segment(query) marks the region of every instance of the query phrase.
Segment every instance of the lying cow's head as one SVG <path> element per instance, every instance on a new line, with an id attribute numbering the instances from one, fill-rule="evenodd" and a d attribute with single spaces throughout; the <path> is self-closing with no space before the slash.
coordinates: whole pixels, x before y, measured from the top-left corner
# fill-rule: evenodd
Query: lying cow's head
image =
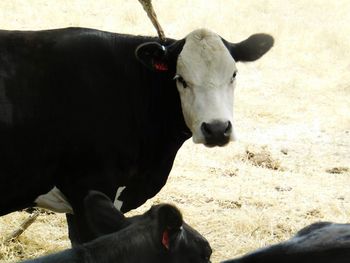
<path id="1" fill-rule="evenodd" d="M 242 42 L 234 44 L 230 43 L 211 31 L 204 29 L 199 29 L 189 34 L 184 40 L 176 41 L 171 45 L 166 47 L 154 42 L 141 45 L 136 51 L 136 55 L 143 64 L 157 71 L 167 70 L 168 65 L 175 64 L 175 73 L 174 78 L 180 96 L 183 114 L 186 124 L 191 131 L 194 143 L 201 143 L 207 146 L 222 146 L 234 139 L 233 116 L 233 96 L 237 73 L 236 62 L 243 61 L 253 61 L 258 59 L 268 51 L 272 46 L 274 41 L 270 35 L 262 34 L 255 34 Z"/>
<path id="2" fill-rule="evenodd" d="M 116 209 L 110 199 L 102 193 L 95 191 L 91 191 L 85 199 L 86 214 L 91 230 L 98 236 L 104 236 L 104 239 L 114 242 L 115 248 L 124 257 L 128 257 L 124 261 L 120 258 L 116 259 L 109 257 L 114 262 L 126 262 L 130 263 L 137 262 L 149 262 L 190 263 L 194 262 L 203 263 L 210 263 L 210 258 L 212 251 L 208 242 L 205 238 L 183 221 L 182 216 L 178 209 L 172 205 L 166 204 L 155 205 L 144 214 L 126 218 L 120 211 Z M 88 246 L 93 250 L 94 246 L 101 247 L 101 239 L 97 239 Z M 114 244 L 106 244 L 106 263 L 108 253 L 113 254 L 107 250 Z M 113 234 L 106 236 L 111 233 Z"/>

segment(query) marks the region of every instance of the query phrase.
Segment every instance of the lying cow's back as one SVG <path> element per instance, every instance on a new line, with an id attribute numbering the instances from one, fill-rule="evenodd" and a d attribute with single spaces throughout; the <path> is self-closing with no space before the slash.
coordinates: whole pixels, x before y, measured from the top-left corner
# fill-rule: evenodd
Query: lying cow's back
<path id="1" fill-rule="evenodd" d="M 281 242 L 275 245 L 269 246 L 247 254 L 239 258 L 222 262 L 223 263 L 307 263 L 347 263 L 350 259 L 350 224 L 341 224 L 326 222 L 317 222 L 302 229 L 293 237 L 287 241 Z"/>

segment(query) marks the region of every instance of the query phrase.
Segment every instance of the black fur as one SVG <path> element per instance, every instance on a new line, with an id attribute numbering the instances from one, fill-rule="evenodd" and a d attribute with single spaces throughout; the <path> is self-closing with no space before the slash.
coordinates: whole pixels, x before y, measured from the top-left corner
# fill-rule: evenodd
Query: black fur
<path id="1" fill-rule="evenodd" d="M 221 262 L 224 263 L 346 263 L 350 262 L 350 224 L 335 224 L 328 222 L 319 222 L 308 226 L 299 231 L 296 236 L 284 242 L 252 252 L 240 258 Z"/>
<path id="2" fill-rule="evenodd" d="M 89 193 L 89 198 L 85 200 L 85 206 L 90 207 L 95 211 L 86 215 L 93 229 L 97 229 L 101 228 L 106 229 L 106 225 L 102 220 L 113 227 L 109 229 L 120 229 L 117 232 L 104 236 L 85 244 L 51 255 L 27 261 L 25 263 L 81 263 L 85 262 L 94 263 L 114 262 L 123 263 L 191 263 L 195 262 L 200 263 L 210 263 L 211 248 L 205 238 L 192 228 L 183 222 L 181 213 L 176 207 L 166 204 L 161 204 L 153 207 L 148 211 L 142 215 L 126 218 L 113 206 L 111 201 L 104 195 L 95 191 Z M 169 247 L 165 247 L 162 242 L 162 238 L 164 231 L 169 231 Z M 101 220 L 95 216 L 101 213 Z M 104 216 L 109 213 L 106 218 Z M 92 219 L 89 215 L 93 215 Z M 110 223 L 113 222 L 114 226 Z"/>

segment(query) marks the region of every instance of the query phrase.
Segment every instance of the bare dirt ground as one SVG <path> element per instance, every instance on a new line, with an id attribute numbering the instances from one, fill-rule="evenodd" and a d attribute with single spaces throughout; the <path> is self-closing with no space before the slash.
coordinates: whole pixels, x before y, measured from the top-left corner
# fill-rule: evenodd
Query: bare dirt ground
<path id="1" fill-rule="evenodd" d="M 170 1 L 153 0 L 154 5 L 167 36 L 181 39 L 194 28 L 205 27 L 211 29 L 232 42 L 239 41 L 256 32 L 268 32 L 277 39 L 273 50 L 256 63 L 240 64 L 235 99 L 235 129 L 239 140 L 226 147 L 210 149 L 187 142 L 180 151 L 166 187 L 153 199 L 133 213 L 139 213 L 149 208 L 152 203 L 167 202 L 176 204 L 182 211 L 185 219 L 207 237 L 214 249 L 213 262 L 237 256 L 249 251 L 290 237 L 295 231 L 312 222 L 322 221 L 350 222 L 350 100 L 350 1 L 303 0 L 289 1 L 258 0 L 242 1 L 216 0 Z M 4 29 L 19 29 L 32 30 L 71 26 L 91 27 L 116 32 L 155 35 L 155 31 L 138 2 L 134 0 L 59 0 L 55 1 L 33 0 L 2 0 L 0 4 L 0 27 Z M 15 242 L 0 245 L 0 262 L 12 262 L 63 249 L 69 247 L 64 215 L 43 215 Z M 0 242 L 29 215 L 18 212 L 0 218 Z"/>

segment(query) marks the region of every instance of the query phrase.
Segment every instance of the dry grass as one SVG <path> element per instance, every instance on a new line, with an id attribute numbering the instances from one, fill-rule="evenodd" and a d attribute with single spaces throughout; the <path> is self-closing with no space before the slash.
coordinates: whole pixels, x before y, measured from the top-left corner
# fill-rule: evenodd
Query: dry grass
<path id="1" fill-rule="evenodd" d="M 188 143 L 180 150 L 168 183 L 158 196 L 135 212 L 142 212 L 155 202 L 170 202 L 180 206 L 186 219 L 206 236 L 214 249 L 213 262 L 239 255 L 253 249 L 285 239 L 298 229 L 314 221 L 323 220 L 349 222 L 350 216 L 350 108 L 350 1 L 303 0 L 289 1 L 258 0 L 242 1 L 217 0 L 169 1 L 153 0 L 155 7 L 166 34 L 171 37 L 180 38 L 195 28 L 206 27 L 216 31 L 228 40 L 238 41 L 255 32 L 268 32 L 276 36 L 275 48 L 265 57 L 256 63 L 240 65 L 235 105 L 235 126 L 239 141 L 221 149 L 208 149 Z M 92 27 L 111 31 L 155 35 L 155 32 L 139 4 L 136 0 L 59 0 L 55 1 L 33 0 L 2 0 L 0 4 L 0 24 L 3 29 L 37 29 L 73 26 Z M 58 250 L 68 247 L 64 216 L 42 216 L 17 242 L 0 246 L 0 261 L 9 262 Z M 0 234 L 3 238 L 14 229 L 27 214 L 15 213 L 0 219 Z M 248 156 L 253 155 L 263 157 L 261 164 Z"/>

